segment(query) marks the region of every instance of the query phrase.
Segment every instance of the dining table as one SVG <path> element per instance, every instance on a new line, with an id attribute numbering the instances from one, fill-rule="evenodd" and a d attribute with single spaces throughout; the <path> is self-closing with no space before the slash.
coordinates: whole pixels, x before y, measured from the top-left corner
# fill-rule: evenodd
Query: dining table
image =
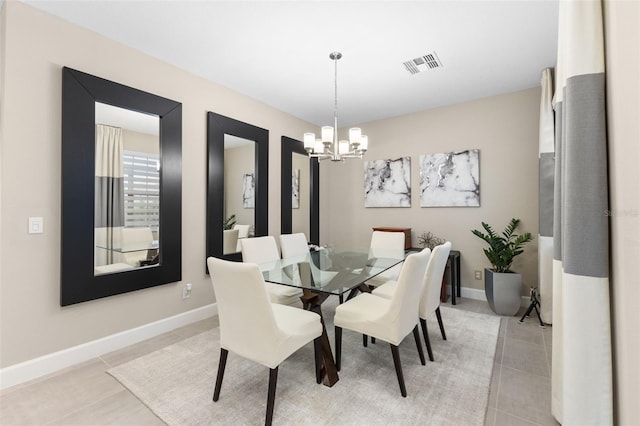
<path id="1" fill-rule="evenodd" d="M 322 325 L 321 345 L 322 351 L 322 383 L 331 388 L 339 379 L 321 308 L 322 303 L 330 296 L 336 296 L 342 301 L 345 295 L 347 301 L 361 292 L 372 292 L 367 281 L 402 262 L 409 252 L 404 250 L 330 247 L 321 247 L 303 255 L 285 258 L 270 262 L 258 264 L 266 282 L 300 288 L 302 292 L 301 300 L 304 309 L 315 312 L 320 316 Z"/>

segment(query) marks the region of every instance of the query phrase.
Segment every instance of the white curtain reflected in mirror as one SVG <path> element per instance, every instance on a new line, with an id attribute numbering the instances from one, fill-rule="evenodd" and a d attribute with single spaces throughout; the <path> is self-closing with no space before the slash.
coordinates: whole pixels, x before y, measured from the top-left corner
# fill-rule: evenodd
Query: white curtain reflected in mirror
<path id="1" fill-rule="evenodd" d="M 239 230 L 235 253 L 240 251 L 240 240 L 254 235 L 255 216 L 255 141 L 224 134 L 224 206 L 225 230 L 235 229 Z M 223 254 L 231 254 L 228 248 Z"/>
<path id="2" fill-rule="evenodd" d="M 304 233 L 309 241 L 310 235 L 310 161 L 308 156 L 294 153 L 292 155 L 292 233 Z"/>
<path id="3" fill-rule="evenodd" d="M 95 143 L 95 241 L 94 274 L 111 273 L 141 267 L 158 265 L 160 193 L 159 117 L 155 115 L 145 114 L 96 102 Z"/>

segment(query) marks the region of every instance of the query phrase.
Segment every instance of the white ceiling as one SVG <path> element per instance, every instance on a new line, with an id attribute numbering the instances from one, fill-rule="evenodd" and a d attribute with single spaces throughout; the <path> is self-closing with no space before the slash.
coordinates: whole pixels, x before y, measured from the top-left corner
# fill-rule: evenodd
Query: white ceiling
<path id="1" fill-rule="evenodd" d="M 202 1 L 175 0 L 169 1 L 23 0 L 29 4 L 96 32 L 317 125 L 333 124 L 334 66 L 328 53 L 338 50 L 344 55 L 338 63 L 338 91 L 339 123 L 341 127 L 538 86 L 543 68 L 554 66 L 556 60 L 558 0 L 519 1 L 450 0 L 428 1 Z M 435 51 L 444 67 L 410 75 L 402 63 Z"/>

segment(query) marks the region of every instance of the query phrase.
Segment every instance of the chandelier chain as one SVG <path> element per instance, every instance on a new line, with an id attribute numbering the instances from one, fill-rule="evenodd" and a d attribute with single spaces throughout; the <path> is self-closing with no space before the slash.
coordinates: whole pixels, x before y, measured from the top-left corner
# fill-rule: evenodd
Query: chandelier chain
<path id="1" fill-rule="evenodd" d="M 337 131 L 338 129 L 338 96 L 337 73 L 337 67 L 338 61 L 341 56 L 340 54 L 336 55 L 334 53 L 333 57 L 334 61 L 334 130 L 335 128 L 334 135 L 334 140 L 338 139 Z"/>

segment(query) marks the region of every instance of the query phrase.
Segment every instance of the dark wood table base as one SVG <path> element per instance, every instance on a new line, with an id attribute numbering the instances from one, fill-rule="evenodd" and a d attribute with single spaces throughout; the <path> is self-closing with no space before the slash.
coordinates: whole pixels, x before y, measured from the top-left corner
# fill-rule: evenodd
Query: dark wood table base
<path id="1" fill-rule="evenodd" d="M 317 313 L 320 317 L 322 325 L 321 346 L 322 369 L 321 370 L 322 383 L 326 386 L 331 387 L 339 380 L 339 377 L 328 337 L 324 320 L 321 309 L 321 305 L 327 298 L 330 295 L 326 293 L 315 293 L 304 288 L 301 298 L 304 309 Z"/>

